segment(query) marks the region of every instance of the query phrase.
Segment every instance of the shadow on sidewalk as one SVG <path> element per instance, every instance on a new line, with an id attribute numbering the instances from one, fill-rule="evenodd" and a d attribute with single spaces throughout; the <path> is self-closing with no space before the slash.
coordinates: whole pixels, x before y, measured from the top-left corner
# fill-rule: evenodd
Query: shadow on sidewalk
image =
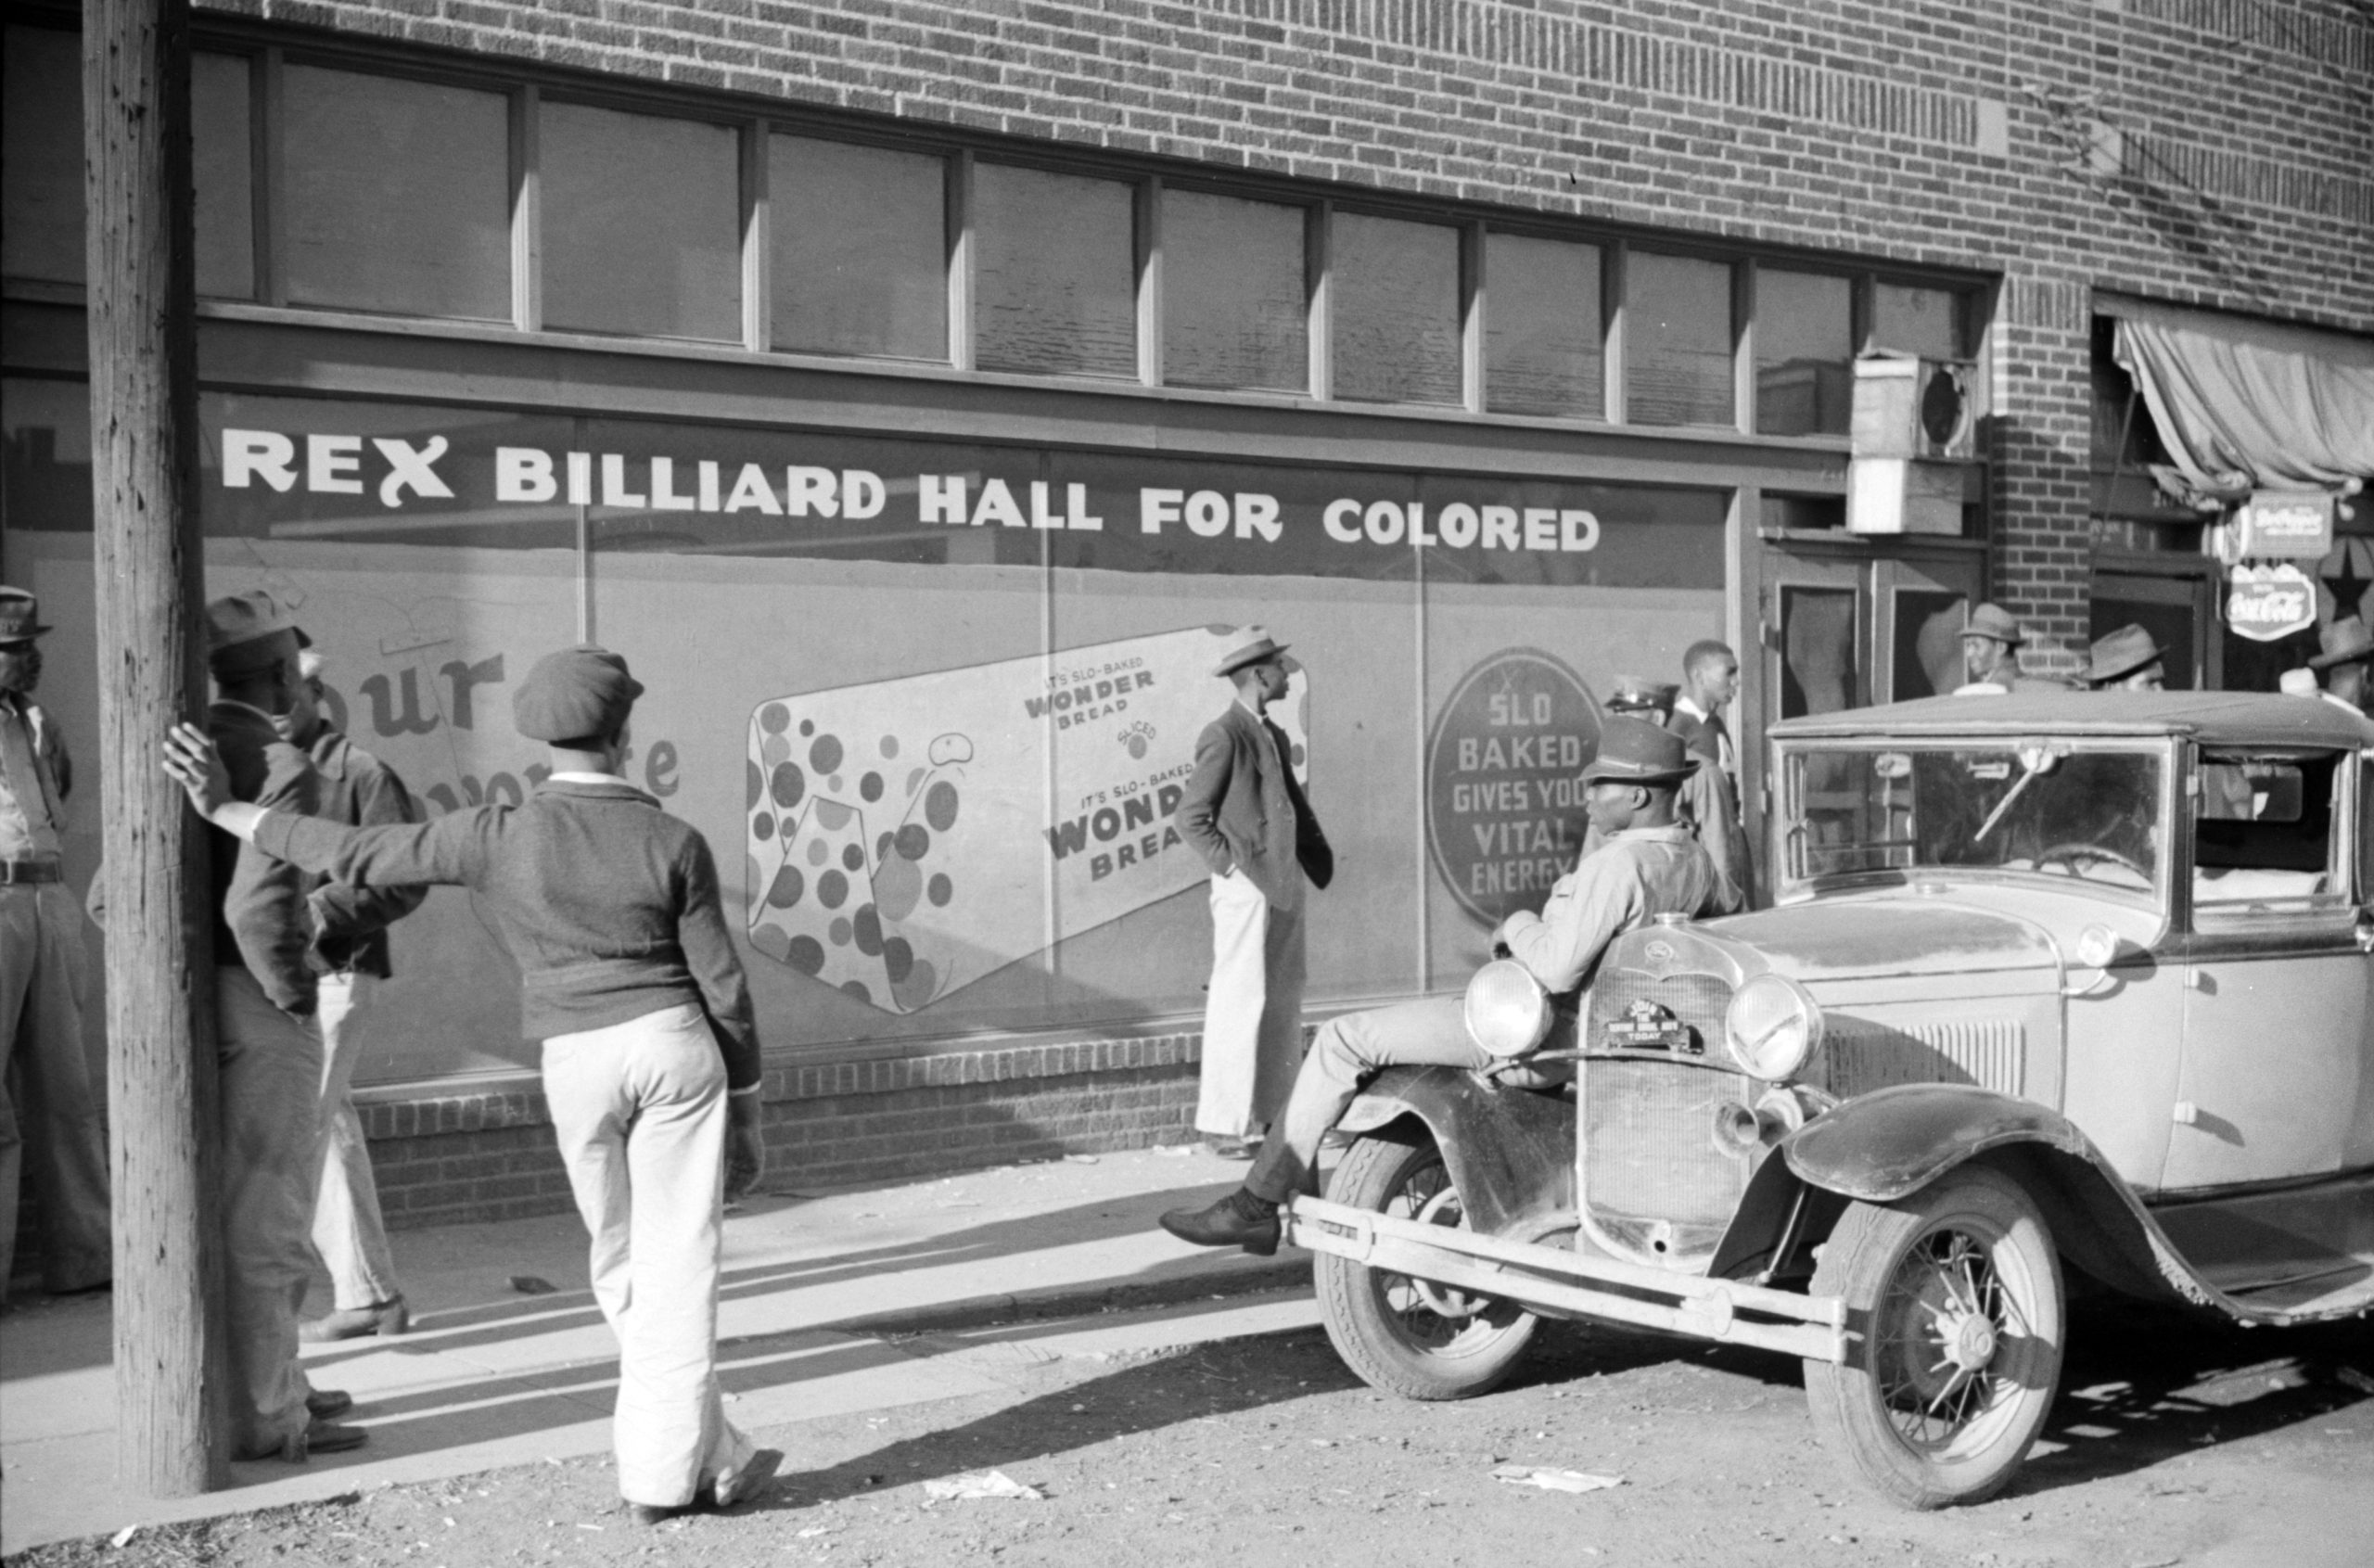
<path id="1" fill-rule="evenodd" d="M 1225 1181 L 1149 1192 L 1136 1192 L 874 1247 L 778 1260 L 724 1271 L 720 1299 L 732 1302 L 874 1278 L 1084 1245 L 1151 1230 L 1164 1208 L 1206 1204 L 1232 1185 Z M 457 1352 L 600 1323 L 602 1315 L 583 1288 L 421 1314 L 412 1332 L 397 1338 L 359 1340 L 307 1358 L 307 1370 L 318 1382 L 343 1361 L 368 1355 Z M 1126 1273 L 1078 1281 L 1078 1291 L 1088 1295 L 1148 1276 L 1194 1272 L 1206 1255 L 1182 1251 L 1177 1260 Z M 891 1302 L 800 1325 L 805 1329 L 881 1316 L 898 1306 Z M 1022 1292 L 1044 1281 L 1019 1273 L 978 1296 Z"/>

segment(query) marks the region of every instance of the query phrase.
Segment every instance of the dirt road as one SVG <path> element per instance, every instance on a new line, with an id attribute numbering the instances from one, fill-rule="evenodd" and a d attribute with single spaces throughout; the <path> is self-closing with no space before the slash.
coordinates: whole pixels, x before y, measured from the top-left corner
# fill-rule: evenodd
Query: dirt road
<path id="1" fill-rule="evenodd" d="M 1425 1407 L 1378 1396 L 1346 1372 L 1316 1328 L 1118 1357 L 1048 1356 L 1028 1323 L 899 1342 L 909 1354 L 965 1356 L 998 1371 L 1013 1391 L 772 1429 L 762 1435 L 787 1454 L 782 1477 L 761 1503 L 640 1530 L 617 1510 L 608 1465 L 594 1460 L 496 1472 L 441 1485 L 389 1487 L 341 1502 L 41 1549 L 18 1559 L 32 1568 L 185 1564 L 683 1564 L 695 1568 L 812 1563 L 925 1568 L 970 1562 L 1105 1568 L 1304 1564 L 1371 1568 L 1612 1564 L 2164 1568 L 2175 1564 L 2270 1568 L 2363 1568 L 2374 1552 L 2374 1337 L 2360 1324 L 2276 1336 L 2132 1310 L 2096 1308 L 2080 1316 L 2063 1394 L 2044 1444 L 2012 1494 L 1979 1508 L 1923 1516 L 1893 1511 L 1847 1482 L 1815 1446 L 1793 1363 L 1640 1335 L 1550 1326 L 1512 1383 L 1478 1401 Z M 1044 1498 L 934 1501 L 921 1483 L 994 1468 Z M 1621 1486 L 1584 1495 L 1548 1492 L 1494 1480 L 1505 1463 L 1621 1476 Z"/>

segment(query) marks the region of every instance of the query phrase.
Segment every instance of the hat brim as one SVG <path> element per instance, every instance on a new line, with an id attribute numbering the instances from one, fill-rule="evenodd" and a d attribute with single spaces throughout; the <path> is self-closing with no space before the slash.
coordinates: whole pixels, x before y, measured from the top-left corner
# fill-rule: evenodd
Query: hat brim
<path id="1" fill-rule="evenodd" d="M 2125 678 L 2155 663 L 2165 663 L 2165 650 L 2155 647 L 2142 656 L 2126 660 L 2108 668 L 2092 668 L 2087 672 L 2086 678 L 2090 684 L 2098 684 Z"/>
<path id="2" fill-rule="evenodd" d="M 2308 669 L 2324 669 L 2349 663 L 2374 660 L 2374 641 L 2353 649 L 2346 649 L 2312 657 L 2308 662 Z"/>
<path id="3" fill-rule="evenodd" d="M 1703 759 L 1693 757 L 1678 769 L 1639 771 L 1604 768 L 1596 762 L 1585 768 L 1580 776 L 1580 782 L 1586 786 L 1603 782 L 1653 784 L 1678 783 L 1698 770 Z"/>
<path id="4" fill-rule="evenodd" d="M 0 635 L 0 646 L 32 642 L 54 630 L 50 625 L 37 623 L 28 628 Z"/>
<path id="5" fill-rule="evenodd" d="M 1215 676 L 1227 676 L 1241 669 L 1277 657 L 1284 653 L 1291 644 L 1275 644 L 1267 648 L 1250 648 L 1223 659 L 1214 669 Z"/>

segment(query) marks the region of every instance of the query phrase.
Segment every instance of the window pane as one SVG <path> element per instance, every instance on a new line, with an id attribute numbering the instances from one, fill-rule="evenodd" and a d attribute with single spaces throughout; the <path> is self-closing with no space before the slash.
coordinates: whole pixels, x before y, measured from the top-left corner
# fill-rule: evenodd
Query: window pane
<path id="1" fill-rule="evenodd" d="M 544 316 L 549 326 L 616 333 L 733 341 L 741 338 L 738 136 L 729 126 L 568 104 L 546 103 L 540 118 Z"/>
<path id="2" fill-rule="evenodd" d="M 195 236 L 197 289 L 204 296 L 247 300 L 254 297 L 252 176 L 250 124 L 250 61 L 244 57 L 198 52 L 193 58 L 192 108 L 194 139 Z"/>
<path id="3" fill-rule="evenodd" d="M 1162 198 L 1164 381 L 1180 386 L 1298 390 L 1308 388 L 1308 373 L 1303 208 L 1185 191 L 1166 191 Z"/>
<path id="4" fill-rule="evenodd" d="M 1731 268 L 1725 262 L 1636 252 L 1627 259 L 1627 417 L 1633 423 L 1647 425 L 1729 425 L 1734 422 L 1731 313 Z"/>
<path id="5" fill-rule="evenodd" d="M 1070 373 L 1132 377 L 1136 376 L 1134 191 L 1125 183 L 985 163 L 976 165 L 975 178 L 976 363 L 981 368 L 1041 374 Z"/>
<path id="6" fill-rule="evenodd" d="M 1759 268 L 1755 281 L 1756 430 L 1774 435 L 1846 434 L 1851 425 L 1853 373 L 1852 285 L 1844 277 Z"/>
<path id="7" fill-rule="evenodd" d="M 408 314 L 501 320 L 510 316 L 507 103 L 500 94 L 291 64 L 284 74 L 281 149 L 288 198 L 282 223 L 290 302 Z"/>
<path id="8" fill-rule="evenodd" d="M 1967 679 L 1960 644 L 1961 631 L 1968 619 L 1969 604 L 1965 595 L 1948 590 L 1898 589 L 1893 595 L 1895 644 L 1893 651 L 1891 700 L 1899 702 L 1951 693 Z"/>
<path id="9" fill-rule="evenodd" d="M 0 269 L 9 276 L 69 283 L 83 282 L 84 267 L 83 160 L 79 38 L 75 32 L 12 26 L 6 28 L 5 103 L 0 111 L 0 206 L 6 220 L 0 227 Z"/>
<path id="10" fill-rule="evenodd" d="M 1535 414 L 1599 417 L 1603 407 L 1601 253 L 1596 247 L 1513 235 L 1487 234 L 1486 241 L 1487 402 L 1491 410 Z"/>
<path id="11" fill-rule="evenodd" d="M 1461 400 L 1459 235 L 1451 226 L 1338 213 L 1333 223 L 1334 396 L 1345 400 L 1457 405 Z"/>
<path id="12" fill-rule="evenodd" d="M 1874 289 L 1872 346 L 1935 358 L 1963 358 L 1969 337 L 1967 326 L 1967 296 L 1958 291 L 1882 282 Z"/>
<path id="13" fill-rule="evenodd" d="M 939 157 L 778 134 L 770 143 L 772 338 L 777 349 L 941 361 L 948 359 L 945 162 Z"/>

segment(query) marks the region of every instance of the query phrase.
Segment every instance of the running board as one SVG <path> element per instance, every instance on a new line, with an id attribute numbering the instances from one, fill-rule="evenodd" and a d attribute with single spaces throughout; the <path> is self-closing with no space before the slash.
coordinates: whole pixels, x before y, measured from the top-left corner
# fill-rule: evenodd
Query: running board
<path id="1" fill-rule="evenodd" d="M 1685 1275 L 1368 1211 L 1320 1199 L 1297 1196 L 1281 1210 L 1282 1241 L 1350 1262 L 1558 1313 L 1620 1322 L 1722 1344 L 1745 1345 L 1833 1363 L 1845 1359 L 1847 1336 L 1844 1302 L 1702 1276 Z"/>

